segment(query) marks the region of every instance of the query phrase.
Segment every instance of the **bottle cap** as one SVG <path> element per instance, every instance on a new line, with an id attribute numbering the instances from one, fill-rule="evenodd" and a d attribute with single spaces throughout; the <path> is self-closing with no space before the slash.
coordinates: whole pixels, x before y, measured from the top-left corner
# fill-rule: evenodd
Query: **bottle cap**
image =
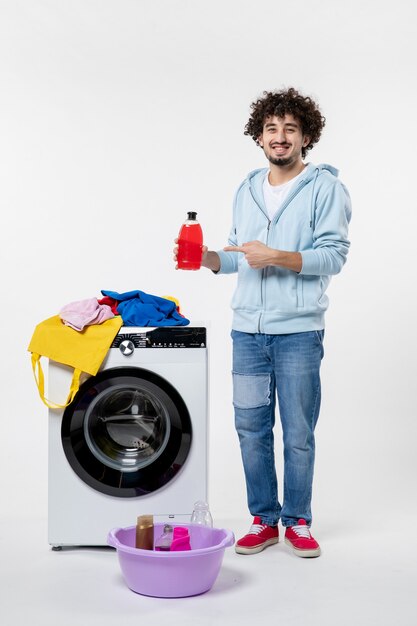
<path id="1" fill-rule="evenodd" d="M 153 526 L 153 515 L 142 515 L 137 517 L 137 528 L 142 529 L 144 529 L 149 528 Z"/>
<path id="2" fill-rule="evenodd" d="M 196 220 L 197 213 L 195 212 L 187 212 L 188 219 L 191 220 Z"/>
<path id="3" fill-rule="evenodd" d="M 196 502 L 195 501 L 194 508 L 197 509 L 208 509 L 208 503 L 204 501 L 200 500 Z"/>

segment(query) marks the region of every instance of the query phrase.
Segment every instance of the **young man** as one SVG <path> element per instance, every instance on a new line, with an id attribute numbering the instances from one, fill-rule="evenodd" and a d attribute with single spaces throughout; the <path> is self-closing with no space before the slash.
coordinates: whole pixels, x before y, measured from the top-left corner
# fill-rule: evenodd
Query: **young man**
<path id="1" fill-rule="evenodd" d="M 251 105 L 252 114 L 244 130 L 264 151 L 270 167 L 251 172 L 238 189 L 234 201 L 232 226 L 227 247 L 217 253 L 204 248 L 203 265 L 218 274 L 238 272 L 238 283 L 233 299 L 233 401 L 247 488 L 248 507 L 254 518 L 250 531 L 235 544 L 236 553 L 252 554 L 278 542 L 278 520 L 285 528 L 285 542 L 301 557 L 320 556 L 320 546 L 310 533 L 312 487 L 315 449 L 314 432 L 320 409 L 320 366 L 323 353 L 324 315 L 329 302 L 325 292 L 331 276 L 341 271 L 349 249 L 348 228 L 351 212 L 348 192 L 337 177 L 337 170 L 327 165 L 305 164 L 303 160 L 308 152 L 319 140 L 325 121 L 316 104 L 291 88 L 277 92 L 264 92 L 263 96 Z M 278 496 L 273 437 L 276 395 L 278 399 L 284 446 L 284 477 L 282 505 Z"/>

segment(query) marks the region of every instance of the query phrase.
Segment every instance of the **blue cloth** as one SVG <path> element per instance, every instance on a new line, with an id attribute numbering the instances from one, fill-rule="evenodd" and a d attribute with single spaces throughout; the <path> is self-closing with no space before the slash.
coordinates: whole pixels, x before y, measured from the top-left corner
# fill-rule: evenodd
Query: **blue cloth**
<path id="1" fill-rule="evenodd" d="M 315 447 L 314 431 L 319 414 L 321 393 L 320 388 L 320 366 L 323 355 L 323 330 L 290 334 L 277 335 L 244 333 L 233 330 L 233 398 L 236 428 L 238 432 L 246 480 L 248 504 L 251 515 L 260 517 L 262 522 L 271 526 L 276 525 L 279 519 L 284 527 L 298 524 L 298 519 L 304 519 L 309 526 L 312 520 L 311 503 Z M 275 419 L 276 395 L 278 398 L 284 445 L 284 482 L 279 499 L 274 457 L 274 440 L 273 431 Z"/>
<path id="2" fill-rule="evenodd" d="M 102 294 L 118 301 L 117 311 L 122 316 L 124 326 L 138 326 L 142 327 L 149 326 L 159 327 L 168 326 L 177 326 L 188 325 L 190 321 L 178 313 L 176 305 L 173 301 L 146 293 L 138 290 L 126 292 L 120 294 L 113 291 L 101 290 Z"/>

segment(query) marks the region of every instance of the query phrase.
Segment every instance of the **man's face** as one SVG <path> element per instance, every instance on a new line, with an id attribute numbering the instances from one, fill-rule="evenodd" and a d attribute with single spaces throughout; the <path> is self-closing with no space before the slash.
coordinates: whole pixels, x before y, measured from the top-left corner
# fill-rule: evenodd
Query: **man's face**
<path id="1" fill-rule="evenodd" d="M 285 117 L 270 116 L 265 119 L 262 133 L 258 139 L 258 143 L 263 149 L 268 160 L 275 165 L 280 166 L 287 166 L 302 160 L 302 148 L 307 146 L 310 140 L 309 136 L 303 136 L 300 123 L 290 114 L 285 114 Z"/>

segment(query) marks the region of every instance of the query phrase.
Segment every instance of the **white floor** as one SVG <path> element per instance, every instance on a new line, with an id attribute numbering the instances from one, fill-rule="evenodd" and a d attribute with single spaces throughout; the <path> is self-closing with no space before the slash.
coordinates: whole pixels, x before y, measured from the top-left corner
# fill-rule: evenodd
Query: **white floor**
<path id="1" fill-rule="evenodd" d="M 235 625 L 254 626 L 273 619 L 275 623 L 290 626 L 345 626 L 412 626 L 417 623 L 417 580 L 416 571 L 417 537 L 411 523 L 395 529 L 380 526 L 348 529 L 339 524 L 322 527 L 316 533 L 324 552 L 319 559 L 301 559 L 294 556 L 283 541 L 257 555 L 246 556 L 236 555 L 233 548 L 227 548 L 220 574 L 211 591 L 197 597 L 178 599 L 159 599 L 138 595 L 128 589 L 121 575 L 116 552 L 110 548 L 79 548 L 53 552 L 46 542 L 46 519 L 32 520 L 29 515 L 24 521 L 6 520 L 1 521 L 0 598 L 0 623 L 5 626 L 26 622 L 36 626 L 59 625 L 105 626 L 109 624 L 171 624 L 175 626 Z M 238 536 L 247 529 L 242 521 L 216 520 L 216 526 L 230 528 Z"/>

